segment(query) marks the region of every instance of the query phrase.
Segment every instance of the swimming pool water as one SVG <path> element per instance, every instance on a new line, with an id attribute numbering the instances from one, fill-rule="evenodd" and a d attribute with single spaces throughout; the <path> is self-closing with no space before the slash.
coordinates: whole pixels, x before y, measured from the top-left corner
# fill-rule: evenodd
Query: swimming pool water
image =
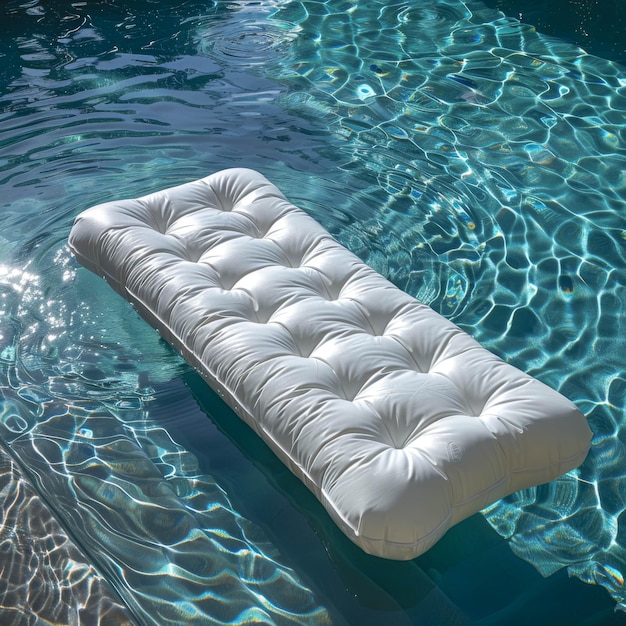
<path id="1" fill-rule="evenodd" d="M 92 623 L 98 614 L 111 623 L 446 624 L 493 623 L 555 623 L 552 612 L 532 616 L 531 568 L 512 582 L 524 603 L 502 585 L 494 594 L 479 591 L 481 584 L 503 576 L 503 545 L 553 581 L 568 575 L 605 587 L 619 605 L 625 603 L 626 540 L 624 530 L 626 376 L 624 372 L 626 253 L 626 69 L 618 62 L 584 53 L 568 39 L 555 39 L 480 2 L 417 0 L 407 3 L 295 0 L 282 2 L 10 1 L 0 7 L 0 153 L 2 197 L 0 240 L 0 453 L 4 519 L 0 559 L 4 563 L 1 620 L 54 619 L 62 623 Z M 235 165 L 257 168 L 374 268 L 466 329 L 485 346 L 569 396 L 585 413 L 596 436 L 588 459 L 579 470 L 555 482 L 511 496 L 453 531 L 436 550 L 408 564 L 385 563 L 358 553 L 340 537 L 308 493 L 212 395 L 129 306 L 73 261 L 65 242 L 73 219 L 82 209 L 114 197 L 134 197 Z M 584 614 L 580 592 L 555 613 L 565 620 Z M 506 540 L 489 535 L 484 519 Z"/>
<path id="2" fill-rule="evenodd" d="M 590 54 L 622 63 L 626 62 L 626 17 L 623 0 L 604 0 L 600 2 L 593 0 L 558 1 L 547 3 L 541 0 L 486 0 L 485 4 L 534 27 L 543 34 L 558 37 L 562 40 L 584 48 Z"/>

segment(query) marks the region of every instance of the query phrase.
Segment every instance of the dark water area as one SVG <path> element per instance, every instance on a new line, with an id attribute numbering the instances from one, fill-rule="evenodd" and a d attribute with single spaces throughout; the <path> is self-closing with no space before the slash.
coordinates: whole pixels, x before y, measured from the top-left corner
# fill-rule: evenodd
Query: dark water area
<path id="1" fill-rule="evenodd" d="M 546 35 L 553 36 L 581 47 L 589 53 L 626 65 L 626 2 L 622 0 L 562 0 L 558 1 L 530 0 L 484 0 L 487 6 L 501 11 L 508 16 L 520 19 L 524 23 L 535 26 L 537 30 Z"/>

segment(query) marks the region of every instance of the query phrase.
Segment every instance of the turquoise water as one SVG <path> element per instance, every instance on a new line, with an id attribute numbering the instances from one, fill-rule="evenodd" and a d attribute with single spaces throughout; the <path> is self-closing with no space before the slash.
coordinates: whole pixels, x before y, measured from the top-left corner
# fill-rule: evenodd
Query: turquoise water
<path id="1" fill-rule="evenodd" d="M 0 10 L 0 151 L 2 202 L 0 238 L 0 454 L 5 523 L 0 551 L 4 568 L 1 617 L 71 623 L 72 615 L 109 615 L 111 623 L 443 624 L 496 623 L 574 623 L 589 607 L 593 589 L 623 606 L 626 563 L 624 528 L 626 378 L 624 371 L 626 144 L 626 68 L 615 61 L 583 52 L 572 38 L 553 39 L 521 21 L 478 2 L 197 2 L 32 2 L 5 2 Z M 65 243 L 74 217 L 88 206 L 116 197 L 134 197 L 235 165 L 257 168 L 367 262 L 403 288 L 459 324 L 490 349 L 564 393 L 584 411 L 595 434 L 592 452 L 579 470 L 551 484 L 511 496 L 463 524 L 430 553 L 408 564 L 380 562 L 347 545 L 308 493 L 202 385 L 185 364 L 104 283 L 76 265 Z M 552 610 L 538 599 L 571 590 L 568 602 Z M 567 575 L 597 586 L 567 587 Z"/>

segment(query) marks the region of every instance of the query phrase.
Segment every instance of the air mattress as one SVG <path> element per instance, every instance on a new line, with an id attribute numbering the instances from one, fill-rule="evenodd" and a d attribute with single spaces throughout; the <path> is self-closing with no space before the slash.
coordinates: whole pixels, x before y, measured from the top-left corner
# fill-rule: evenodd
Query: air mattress
<path id="1" fill-rule="evenodd" d="M 333 239 L 317 221 L 291 204 L 263 175 L 248 169 L 228 169 L 199 180 L 134 199 L 114 201 L 88 209 L 77 217 L 68 242 L 81 265 L 104 277 L 184 357 L 314 493 L 345 534 L 368 553 L 392 559 L 410 559 L 429 549 L 452 525 L 516 490 L 550 481 L 581 464 L 589 450 L 591 433 L 584 417 L 568 399 L 487 351 L 457 326 L 394 286 Z"/>

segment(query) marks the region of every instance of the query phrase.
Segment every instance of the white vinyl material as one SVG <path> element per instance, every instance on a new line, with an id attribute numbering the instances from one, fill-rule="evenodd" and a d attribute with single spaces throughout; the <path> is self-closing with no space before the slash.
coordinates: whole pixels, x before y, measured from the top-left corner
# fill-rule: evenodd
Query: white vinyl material
<path id="1" fill-rule="evenodd" d="M 316 495 L 345 534 L 368 553 L 394 559 L 410 559 L 426 551 L 454 524 L 516 490 L 550 481 L 581 464 L 589 448 L 591 434 L 584 417 L 568 399 L 490 353 L 455 325 L 391 284 L 333 239 L 315 220 L 289 203 L 275 186 L 253 170 L 232 169 L 137 199 L 108 202 L 79 214 L 70 236 L 70 245 L 80 263 L 104 278 L 162 334 Z"/>

